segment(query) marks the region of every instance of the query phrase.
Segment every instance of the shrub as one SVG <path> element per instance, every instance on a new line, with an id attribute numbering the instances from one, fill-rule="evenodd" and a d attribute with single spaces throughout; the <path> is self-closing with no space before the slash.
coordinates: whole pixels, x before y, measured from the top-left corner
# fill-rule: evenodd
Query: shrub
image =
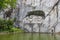
<path id="1" fill-rule="evenodd" d="M 0 19 L 0 32 L 4 31 L 13 32 L 24 32 L 24 31 L 17 27 L 14 27 L 13 23 L 14 25 L 14 20 L 9 20 L 11 19 L 8 20 Z"/>
<path id="2" fill-rule="evenodd" d="M 8 20 L 0 19 L 0 31 L 5 30 L 10 30 L 13 26 L 13 21 L 12 20 Z"/>

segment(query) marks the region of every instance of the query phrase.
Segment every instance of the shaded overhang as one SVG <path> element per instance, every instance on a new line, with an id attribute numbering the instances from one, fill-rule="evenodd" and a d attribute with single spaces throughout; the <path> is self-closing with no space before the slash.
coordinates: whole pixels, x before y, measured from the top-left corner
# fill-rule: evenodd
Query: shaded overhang
<path id="1" fill-rule="evenodd" d="M 26 17 L 29 16 L 33 15 L 37 16 L 41 16 L 44 20 L 45 16 L 45 15 L 44 11 L 40 10 L 36 10 L 34 11 L 29 11 L 26 16 Z"/>

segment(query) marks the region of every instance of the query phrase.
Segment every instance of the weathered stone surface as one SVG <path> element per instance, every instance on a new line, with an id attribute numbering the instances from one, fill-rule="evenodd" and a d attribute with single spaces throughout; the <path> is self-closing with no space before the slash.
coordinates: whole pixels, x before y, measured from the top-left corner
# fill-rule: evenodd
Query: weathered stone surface
<path id="1" fill-rule="evenodd" d="M 58 18 L 57 18 L 57 6 L 54 7 L 54 9 L 50 12 L 51 9 L 51 10 L 55 3 L 59 0 L 26 0 L 26 2 L 24 0 L 18 0 L 18 4 L 19 4 L 20 11 L 19 11 L 19 16 L 16 17 L 19 17 L 19 19 L 21 22 L 20 22 L 20 26 L 22 29 L 25 29 L 27 31 L 28 30 L 29 32 L 32 32 L 32 28 L 33 28 L 33 32 L 39 32 L 40 29 L 40 32 L 51 32 L 52 30 L 54 30 L 54 26 L 56 29 L 55 29 L 55 32 L 60 32 L 60 29 L 59 28 L 60 28 L 60 1 L 58 5 Z M 30 12 L 31 11 L 41 10 L 45 12 L 45 17 L 50 12 L 50 15 L 46 17 L 45 19 L 42 19 L 42 17 L 41 16 L 34 16 L 34 15 L 32 15 L 30 17 L 25 17 L 29 11 Z M 38 23 L 42 25 L 38 25 Z M 56 24 L 57 22 L 58 21 L 58 24 Z M 3 15 L 1 15 L 1 18 Z M 28 24 L 30 23 L 31 25 Z M 31 27 L 33 25 L 33 27 Z M 25 3 L 25 4 L 24 3 Z M 57 20 L 58 19 L 58 20 Z"/>
<path id="2" fill-rule="evenodd" d="M 55 4 L 58 0 L 27 0 L 25 2 L 20 0 L 20 3 L 22 3 L 22 4 L 20 4 L 21 6 L 20 6 L 20 19 L 22 21 L 23 20 L 23 25 L 24 23 L 34 23 L 34 26 L 33 26 L 33 31 L 38 32 L 40 28 L 40 32 L 51 32 L 51 30 L 54 30 L 55 27 L 57 28 L 58 27 L 59 28 L 59 26 L 58 25 L 60 25 L 60 23 L 58 23 L 58 25 L 56 24 L 57 23 L 57 19 L 58 19 L 58 22 L 60 22 L 60 3 L 58 4 L 58 7 L 59 9 L 58 9 L 59 11 L 58 11 L 58 18 L 57 18 L 57 6 L 54 7 L 54 9 L 50 12 L 51 9 L 52 9 L 53 6 L 55 5 Z M 50 15 L 45 18 L 45 19 L 42 19 L 42 17 L 39 16 L 32 16 L 32 15 L 30 17 L 25 17 L 29 11 L 30 12 L 30 11 L 41 10 L 45 12 L 45 17 L 50 12 Z M 31 32 L 32 28 L 30 28 L 30 26 L 27 24 L 28 26 L 25 28 Z M 41 24 L 39 28 L 39 25 L 37 25 L 39 23 Z M 56 30 L 56 32 L 60 32 L 60 30 L 59 31 L 57 31 L 57 29 L 55 29 Z M 21 2 L 24 2 L 24 3 Z M 24 4 L 25 3 L 25 5 Z M 31 3 L 33 3 L 31 4 Z M 35 8 L 34 8 L 35 7 Z M 36 24 L 35 23 L 36 23 Z M 41 23 L 42 23 L 42 24 Z M 36 26 L 37 25 L 37 26 Z M 30 30 L 31 29 L 31 30 Z"/>

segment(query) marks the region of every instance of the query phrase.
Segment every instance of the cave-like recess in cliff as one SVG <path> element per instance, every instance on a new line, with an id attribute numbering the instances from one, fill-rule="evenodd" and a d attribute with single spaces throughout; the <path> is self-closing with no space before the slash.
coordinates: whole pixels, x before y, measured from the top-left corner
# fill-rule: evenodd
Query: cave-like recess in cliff
<path id="1" fill-rule="evenodd" d="M 38 16 L 42 16 L 40 17 L 45 18 L 45 14 L 44 11 L 40 10 L 34 10 L 36 11 L 31 11 L 27 13 L 26 17 L 29 16 L 33 15 Z"/>

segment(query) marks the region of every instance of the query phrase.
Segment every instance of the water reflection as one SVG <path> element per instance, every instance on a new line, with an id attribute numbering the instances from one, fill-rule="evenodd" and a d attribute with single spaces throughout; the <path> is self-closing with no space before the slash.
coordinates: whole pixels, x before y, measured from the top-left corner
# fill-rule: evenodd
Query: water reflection
<path id="1" fill-rule="evenodd" d="M 15 34 L 0 34 L 0 40 L 60 40 L 59 36 L 60 38 L 60 35 L 58 35 L 52 34 L 54 35 L 49 34 L 45 34 L 33 33 L 19 33 Z"/>

